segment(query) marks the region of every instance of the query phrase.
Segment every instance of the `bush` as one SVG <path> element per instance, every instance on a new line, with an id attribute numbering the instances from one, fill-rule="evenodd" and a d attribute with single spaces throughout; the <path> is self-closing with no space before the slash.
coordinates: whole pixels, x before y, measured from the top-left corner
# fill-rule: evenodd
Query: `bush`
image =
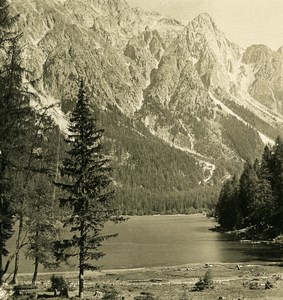
<path id="1" fill-rule="evenodd" d="M 63 290 L 68 290 L 68 286 L 66 281 L 64 277 L 62 276 L 57 276 L 53 274 L 50 279 L 51 285 L 52 290 L 54 291 L 54 295 L 56 296 L 58 291 L 61 294 Z"/>
<path id="2" fill-rule="evenodd" d="M 103 288 L 102 287 L 101 291 L 103 294 L 103 298 L 101 299 L 106 300 L 116 300 L 121 298 L 118 298 L 119 295 L 117 291 L 112 287 L 109 287 L 107 286 Z"/>
<path id="3" fill-rule="evenodd" d="M 213 288 L 213 283 L 211 270 L 207 270 L 204 276 L 205 277 L 200 278 L 198 282 L 196 283 L 194 287 L 194 291 L 202 291 L 206 289 L 210 289 Z"/>

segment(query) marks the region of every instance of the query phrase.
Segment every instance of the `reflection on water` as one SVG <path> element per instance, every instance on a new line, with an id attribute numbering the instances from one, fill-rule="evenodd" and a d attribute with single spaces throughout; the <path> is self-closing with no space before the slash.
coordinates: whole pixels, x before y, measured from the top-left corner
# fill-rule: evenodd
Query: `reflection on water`
<path id="1" fill-rule="evenodd" d="M 210 231 L 209 229 L 215 226 L 215 222 L 200 215 L 193 215 L 191 216 L 151 216 L 133 217 L 127 222 L 117 225 L 108 225 L 106 229 L 107 233 L 115 231 L 119 233 L 119 237 L 106 243 L 103 247 L 107 255 L 99 262 L 107 268 L 127 268 L 149 266 L 165 266 L 185 264 L 189 263 L 228 262 L 260 262 L 264 261 L 281 262 L 282 258 L 282 252 L 278 248 L 268 245 L 242 243 L 231 240 L 229 235 Z"/>
<path id="2" fill-rule="evenodd" d="M 193 263 L 236 262 L 261 262 L 265 261 L 282 262 L 282 252 L 277 248 L 266 245 L 241 243 L 236 241 L 231 240 L 229 235 L 210 231 L 209 229 L 215 226 L 215 222 L 201 215 L 191 215 L 189 216 L 150 216 L 132 217 L 126 222 L 119 224 L 106 224 L 105 233 L 119 233 L 119 236 L 106 242 L 103 246 L 103 250 L 107 255 L 97 263 L 104 268 L 129 268 L 153 266 L 169 266 Z M 23 254 L 20 266 L 21 272 L 33 272 L 33 267 L 32 262 L 25 259 Z M 58 271 L 64 271 L 77 270 L 77 268 L 63 265 Z"/>

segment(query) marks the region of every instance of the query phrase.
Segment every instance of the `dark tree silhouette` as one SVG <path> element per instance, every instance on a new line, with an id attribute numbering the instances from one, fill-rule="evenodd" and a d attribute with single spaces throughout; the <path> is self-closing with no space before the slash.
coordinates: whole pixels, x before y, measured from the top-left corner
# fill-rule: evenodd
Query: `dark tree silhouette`
<path id="1" fill-rule="evenodd" d="M 66 151 L 66 157 L 62 163 L 61 170 L 62 182 L 55 184 L 65 192 L 64 196 L 60 200 L 61 206 L 70 209 L 69 215 L 65 221 L 65 225 L 69 226 L 70 230 L 73 234 L 71 238 L 65 240 L 57 245 L 57 254 L 66 259 L 71 256 L 79 256 L 79 297 L 83 298 L 84 284 L 84 270 L 97 270 L 97 266 L 92 261 L 97 260 L 105 254 L 99 251 L 102 241 L 116 235 L 102 235 L 101 231 L 107 221 L 111 220 L 113 213 L 110 202 L 113 197 L 113 192 L 109 187 L 111 180 L 109 174 L 111 170 L 109 166 L 109 159 L 103 155 L 101 142 L 103 130 L 97 128 L 97 123 L 92 115 L 92 111 L 88 103 L 85 93 L 84 83 L 81 80 L 76 107 L 70 116 L 69 134 L 65 142 L 69 145 L 69 150 Z"/>

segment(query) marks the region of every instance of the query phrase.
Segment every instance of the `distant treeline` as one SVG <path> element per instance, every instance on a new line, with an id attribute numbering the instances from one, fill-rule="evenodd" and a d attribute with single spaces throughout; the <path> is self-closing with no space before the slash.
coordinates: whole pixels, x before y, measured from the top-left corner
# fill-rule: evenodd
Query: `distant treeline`
<path id="1" fill-rule="evenodd" d="M 235 176 L 226 181 L 223 185 L 216 207 L 216 217 L 221 227 L 225 230 L 230 230 L 248 228 L 250 233 L 257 237 L 270 238 L 277 236 L 282 232 L 283 228 L 283 139 L 278 136 L 274 146 L 265 146 L 261 161 L 256 159 L 254 162 L 247 161 L 240 177 Z"/>

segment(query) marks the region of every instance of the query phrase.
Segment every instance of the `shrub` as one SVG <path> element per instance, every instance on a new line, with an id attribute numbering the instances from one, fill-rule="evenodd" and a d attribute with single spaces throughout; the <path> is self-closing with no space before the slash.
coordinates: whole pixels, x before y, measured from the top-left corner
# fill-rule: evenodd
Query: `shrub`
<path id="1" fill-rule="evenodd" d="M 196 291 L 204 291 L 202 290 L 213 288 L 213 283 L 211 270 L 207 270 L 204 276 L 205 277 L 200 278 L 198 282 L 195 284 L 194 289 Z"/>
<path id="2" fill-rule="evenodd" d="M 118 298 L 119 294 L 118 293 L 113 287 L 108 287 L 108 286 L 101 289 L 101 292 L 104 294 L 102 299 L 105 300 L 116 300 L 121 298 Z"/>
<path id="3" fill-rule="evenodd" d="M 50 279 L 51 285 L 52 290 L 53 290 L 55 295 L 57 295 L 57 292 L 60 292 L 60 295 L 63 290 L 68 289 L 68 286 L 66 281 L 64 277 L 62 276 L 57 276 L 53 274 Z"/>

